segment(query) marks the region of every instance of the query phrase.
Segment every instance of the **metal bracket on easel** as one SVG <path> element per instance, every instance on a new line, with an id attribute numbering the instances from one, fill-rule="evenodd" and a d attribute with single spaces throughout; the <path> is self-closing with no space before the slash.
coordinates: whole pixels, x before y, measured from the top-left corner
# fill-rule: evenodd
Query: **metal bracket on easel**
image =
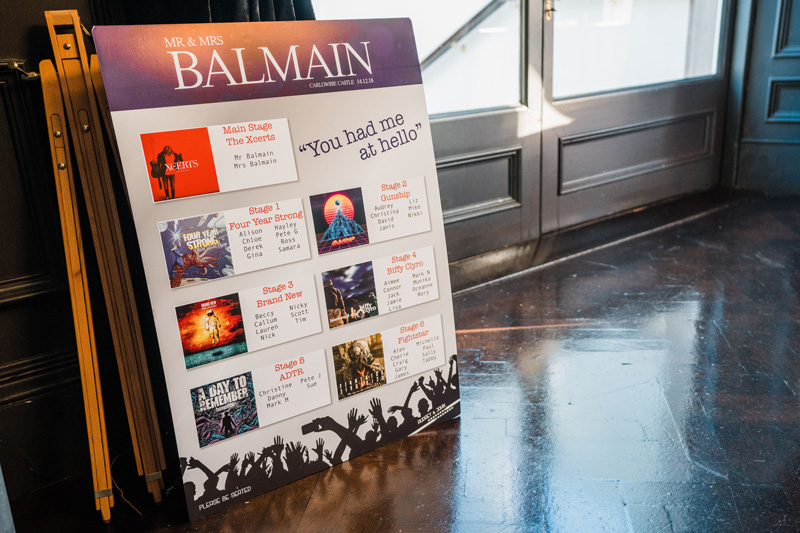
<path id="1" fill-rule="evenodd" d="M 0 70 L 7 70 L 18 71 L 21 75 L 21 79 L 28 81 L 38 80 L 40 76 L 38 72 L 34 71 L 30 71 L 25 68 L 26 64 L 25 60 L 17 59 L 0 59 Z"/>

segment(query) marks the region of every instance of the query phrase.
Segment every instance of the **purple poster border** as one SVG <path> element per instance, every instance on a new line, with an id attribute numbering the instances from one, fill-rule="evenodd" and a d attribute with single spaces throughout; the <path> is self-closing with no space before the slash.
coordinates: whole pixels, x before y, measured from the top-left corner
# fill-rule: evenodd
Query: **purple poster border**
<path id="1" fill-rule="evenodd" d="M 323 21 L 125 26 L 97 26 L 93 33 L 111 111 L 118 111 L 231 101 L 422 84 L 421 74 L 410 19 L 380 19 L 365 21 Z"/>

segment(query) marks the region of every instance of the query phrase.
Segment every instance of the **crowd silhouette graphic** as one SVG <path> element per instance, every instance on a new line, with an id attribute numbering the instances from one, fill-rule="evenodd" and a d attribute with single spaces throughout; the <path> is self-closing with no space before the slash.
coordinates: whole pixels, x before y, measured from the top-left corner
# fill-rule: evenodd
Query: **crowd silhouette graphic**
<path id="1" fill-rule="evenodd" d="M 452 355 L 449 360 L 449 374 L 445 380 L 441 369 L 435 369 L 425 382 L 425 375 L 412 382 L 403 405 L 385 408 L 377 396 L 369 402 L 368 416 L 354 408 L 349 411 L 344 424 L 329 416 L 319 417 L 302 426 L 302 435 L 310 435 L 311 443 L 287 442 L 279 435 L 259 451 L 248 451 L 242 458 L 236 452 L 230 456 L 229 461 L 213 470 L 194 457 L 180 457 L 181 475 L 188 470 L 197 470 L 206 476 L 201 488 L 191 481 L 183 483 L 187 500 L 201 510 L 217 506 L 228 496 L 242 489 L 262 492 L 273 489 L 365 453 L 377 447 L 410 435 L 435 421 L 455 417 L 458 413 L 459 390 L 456 357 Z M 411 405 L 416 398 L 416 412 Z"/>

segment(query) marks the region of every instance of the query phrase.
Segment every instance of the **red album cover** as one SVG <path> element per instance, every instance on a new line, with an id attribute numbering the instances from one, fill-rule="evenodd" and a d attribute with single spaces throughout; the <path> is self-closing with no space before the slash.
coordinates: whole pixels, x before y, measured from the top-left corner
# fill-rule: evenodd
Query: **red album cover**
<path id="1" fill-rule="evenodd" d="M 211 145 L 206 127 L 192 129 L 142 134 L 141 138 L 144 154 L 148 164 L 148 174 L 154 202 L 219 192 L 219 188 Z"/>
<path id="2" fill-rule="evenodd" d="M 187 369 L 225 359 L 248 351 L 238 292 L 227 295 L 177 307 L 176 311 L 185 363 Z"/>

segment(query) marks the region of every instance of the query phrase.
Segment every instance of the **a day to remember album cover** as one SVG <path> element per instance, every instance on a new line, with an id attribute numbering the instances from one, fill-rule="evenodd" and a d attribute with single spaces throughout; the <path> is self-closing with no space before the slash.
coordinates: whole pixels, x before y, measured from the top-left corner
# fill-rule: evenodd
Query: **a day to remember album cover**
<path id="1" fill-rule="evenodd" d="M 319 255 L 326 253 L 368 244 L 369 240 L 362 193 L 360 188 L 349 189 L 311 196 L 310 200 L 318 250 Z"/>
<path id="2" fill-rule="evenodd" d="M 329 329 L 368 318 L 378 316 L 379 312 L 374 279 L 372 262 L 370 261 L 347 267 L 333 270 L 322 273 L 323 290 L 325 297 Z"/>
<path id="3" fill-rule="evenodd" d="M 249 372 L 191 389 L 191 397 L 200 448 L 208 445 L 258 428 L 259 426 L 252 376 Z"/>
<path id="4" fill-rule="evenodd" d="M 144 155 L 148 163 L 148 173 L 152 195 L 155 202 L 218 192 L 219 188 L 213 154 L 207 128 L 196 128 L 183 130 L 142 134 L 141 139 Z"/>
<path id="5" fill-rule="evenodd" d="M 171 289 L 199 282 L 207 281 L 235 274 L 233 266 L 229 242 L 223 213 L 213 213 L 204 215 L 158 223 Z"/>
<path id="6" fill-rule="evenodd" d="M 176 312 L 184 356 L 184 361 L 187 369 L 218 361 L 247 352 L 247 345 L 239 297 L 237 293 L 219 297 L 177 307 Z"/>
<path id="7" fill-rule="evenodd" d="M 382 339 L 380 333 L 341 344 L 332 348 L 338 393 L 338 398 L 341 399 L 385 385 L 386 379 Z"/>

